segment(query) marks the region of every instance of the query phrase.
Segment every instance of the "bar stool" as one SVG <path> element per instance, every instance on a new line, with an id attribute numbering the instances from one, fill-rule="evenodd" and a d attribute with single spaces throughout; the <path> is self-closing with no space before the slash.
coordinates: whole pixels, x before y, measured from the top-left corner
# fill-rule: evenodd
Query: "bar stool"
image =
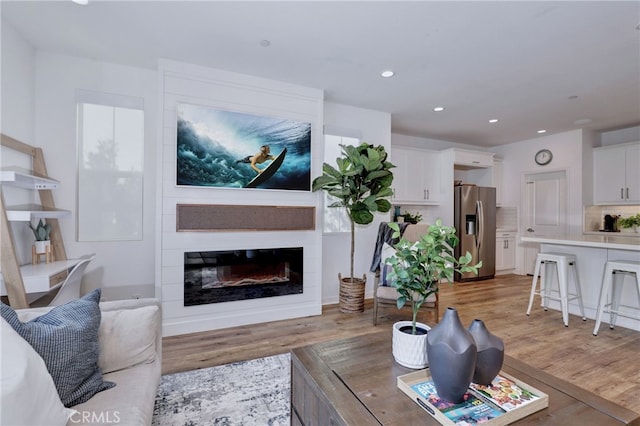
<path id="1" fill-rule="evenodd" d="M 603 313 L 610 313 L 609 327 L 613 329 L 618 315 L 633 319 L 640 321 L 640 315 L 634 315 L 618 310 L 621 307 L 640 310 L 640 282 L 638 277 L 640 276 L 640 262 L 632 261 L 615 260 L 606 262 L 601 289 L 593 335 L 597 335 L 602 318 Z M 634 275 L 636 283 L 636 288 L 638 295 L 638 306 L 621 305 L 620 302 L 622 286 L 625 275 Z M 607 296 L 610 292 L 610 300 L 607 304 Z"/>
<path id="2" fill-rule="evenodd" d="M 576 265 L 576 256 L 572 254 L 556 253 L 540 253 L 537 255 L 528 308 L 526 314 L 530 315 L 534 297 L 538 293 L 541 297 L 543 306 L 546 312 L 548 306 L 548 300 L 556 300 L 561 302 L 561 308 L 564 326 L 568 326 L 568 304 L 569 300 L 577 299 L 583 321 L 587 321 L 586 320 Z M 546 270 L 549 265 L 554 265 L 557 273 L 559 287 L 558 291 L 559 297 L 551 295 L 550 282 L 547 281 L 547 275 Z M 575 293 L 569 293 L 569 271 L 572 271 Z M 540 290 L 536 291 L 538 279 L 540 276 Z"/>

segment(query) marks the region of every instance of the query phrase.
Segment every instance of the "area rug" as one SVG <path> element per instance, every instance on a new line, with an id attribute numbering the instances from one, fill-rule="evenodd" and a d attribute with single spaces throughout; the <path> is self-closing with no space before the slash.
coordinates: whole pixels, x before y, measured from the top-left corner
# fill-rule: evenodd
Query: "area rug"
<path id="1" fill-rule="evenodd" d="M 285 426 L 290 424 L 290 354 L 279 355 L 234 363 L 209 368 L 162 376 L 154 407 L 153 426 L 194 426 L 199 425 L 244 426 L 260 425 Z"/>

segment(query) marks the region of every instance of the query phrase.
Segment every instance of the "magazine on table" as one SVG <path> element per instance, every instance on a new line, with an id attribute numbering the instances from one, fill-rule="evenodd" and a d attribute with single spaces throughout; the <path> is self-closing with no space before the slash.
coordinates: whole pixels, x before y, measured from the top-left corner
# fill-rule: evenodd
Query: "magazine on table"
<path id="1" fill-rule="evenodd" d="M 427 369 L 397 377 L 398 387 L 426 411 L 442 424 L 458 426 L 485 425 L 505 425 L 547 407 L 548 403 L 548 396 L 534 388 L 502 372 L 494 380 L 491 385 L 485 386 L 472 384 L 464 396 L 462 402 L 454 403 L 445 400 L 439 397 Z"/>
<path id="2" fill-rule="evenodd" d="M 470 388 L 476 391 L 506 411 L 510 411 L 539 400 L 541 397 L 528 390 L 521 387 L 512 380 L 499 374 L 490 385 L 480 385 L 473 383 L 470 384 Z"/>

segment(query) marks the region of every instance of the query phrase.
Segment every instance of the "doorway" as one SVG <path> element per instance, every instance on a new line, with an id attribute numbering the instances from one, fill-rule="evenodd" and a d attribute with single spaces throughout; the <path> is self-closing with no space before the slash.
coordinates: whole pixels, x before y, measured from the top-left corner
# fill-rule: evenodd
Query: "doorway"
<path id="1" fill-rule="evenodd" d="M 521 235 L 531 236 L 538 235 L 563 235 L 566 231 L 567 217 L 567 207 L 566 170 L 552 172 L 528 174 L 524 175 L 524 183 L 523 216 L 521 224 Z M 534 270 L 536 257 L 539 251 L 539 244 L 527 243 L 524 246 L 524 270 L 527 275 L 532 275 Z"/>

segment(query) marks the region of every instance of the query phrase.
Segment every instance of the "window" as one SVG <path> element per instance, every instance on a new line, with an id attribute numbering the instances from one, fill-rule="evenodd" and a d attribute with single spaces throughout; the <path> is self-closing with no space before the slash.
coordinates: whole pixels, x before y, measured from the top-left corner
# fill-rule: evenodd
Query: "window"
<path id="1" fill-rule="evenodd" d="M 324 191 L 324 223 L 323 232 L 327 233 L 350 232 L 350 220 L 345 207 L 327 207 L 337 200 L 336 198 L 329 195 Z M 336 159 L 342 155 L 342 149 L 340 145 L 349 145 L 356 146 L 360 144 L 359 138 L 331 135 L 325 135 L 324 156 L 324 161 L 332 166 L 337 167 Z"/>
<path id="2" fill-rule="evenodd" d="M 78 194 L 77 233 L 78 241 L 109 241 L 142 240 L 143 200 L 144 117 L 143 99 L 86 91 L 76 91 L 78 122 Z"/>

